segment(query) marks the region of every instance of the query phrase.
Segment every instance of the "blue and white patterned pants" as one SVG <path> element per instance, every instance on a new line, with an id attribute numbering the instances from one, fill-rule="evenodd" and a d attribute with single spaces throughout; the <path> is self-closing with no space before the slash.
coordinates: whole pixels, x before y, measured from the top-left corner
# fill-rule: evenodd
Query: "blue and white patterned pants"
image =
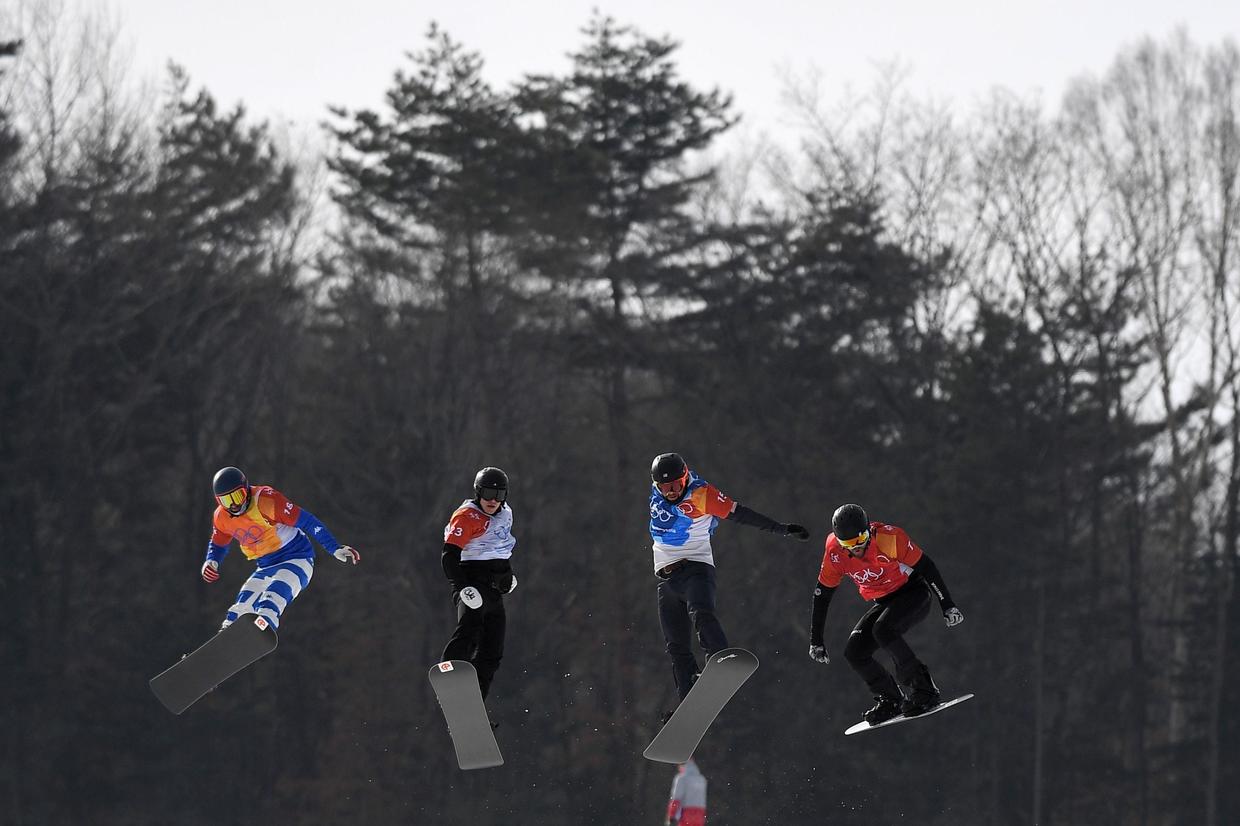
<path id="1" fill-rule="evenodd" d="M 313 560 L 304 558 L 288 560 L 265 568 L 257 568 L 242 586 L 233 605 L 229 608 L 221 628 L 227 628 L 241 615 L 255 614 L 266 618 L 273 628 L 278 628 L 281 614 L 309 582 L 313 574 Z"/>

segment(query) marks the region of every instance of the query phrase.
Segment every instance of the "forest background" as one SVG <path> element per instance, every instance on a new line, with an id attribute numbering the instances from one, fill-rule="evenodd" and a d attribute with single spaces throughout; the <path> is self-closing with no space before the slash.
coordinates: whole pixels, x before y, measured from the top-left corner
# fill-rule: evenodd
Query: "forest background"
<path id="1" fill-rule="evenodd" d="M 0 654 L 0 822 L 19 824 L 307 823 L 656 823 L 672 771 L 639 757 L 674 695 L 656 615 L 647 528 L 648 461 L 668 449 L 745 505 L 812 530 L 808 545 L 724 524 L 716 535 L 720 614 L 732 640 L 763 660 L 696 754 L 711 784 L 711 822 L 1228 824 L 1240 820 L 1240 596 L 1235 589 L 1240 535 L 1240 52 L 1233 41 L 1199 44 L 1182 32 L 1131 44 L 1101 77 L 1082 76 L 1053 107 L 999 89 L 966 114 L 907 96 L 894 75 L 843 101 L 790 89 L 800 126 L 790 145 L 715 151 L 737 119 L 725 90 L 692 87 L 677 74 L 676 44 L 599 13 L 585 23 L 569 70 L 493 89 L 483 78 L 484 58 L 434 26 L 395 71 L 381 109 L 324 109 L 324 152 L 307 152 L 170 66 L 156 96 L 135 93 L 107 20 L 46 3 L 0 35 L 0 591 L 7 613 Z M 828 618 L 829 667 L 806 657 L 811 594 L 832 509 L 849 500 L 904 528 L 935 558 L 967 620 L 949 632 L 935 614 L 909 636 L 946 693 L 976 692 L 968 707 L 860 741 L 840 737 L 870 700 L 841 653 L 862 604 L 847 584 Z M 151 697 L 145 681 L 210 635 L 249 568 L 234 550 L 214 587 L 197 576 L 209 532 L 211 474 L 227 463 L 281 489 L 363 554 L 355 569 L 320 556 L 315 582 L 287 612 L 279 651 L 175 719 Z M 442 526 L 486 463 L 509 471 L 518 542 L 507 651 L 489 703 L 508 762 L 501 771 L 459 773 L 426 677 L 453 625 L 450 592 L 439 566 Z"/>

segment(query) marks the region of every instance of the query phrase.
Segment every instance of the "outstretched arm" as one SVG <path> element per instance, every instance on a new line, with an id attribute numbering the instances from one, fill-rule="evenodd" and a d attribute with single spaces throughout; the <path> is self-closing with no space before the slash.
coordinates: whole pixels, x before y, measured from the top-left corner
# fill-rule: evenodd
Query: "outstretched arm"
<path id="1" fill-rule="evenodd" d="M 808 540 L 808 531 L 804 527 L 794 523 L 781 523 L 738 503 L 726 518 L 737 523 L 785 536 L 794 536 L 803 541 Z"/>
<path id="2" fill-rule="evenodd" d="M 302 508 L 294 524 L 301 531 L 324 547 L 329 553 L 333 553 L 340 548 L 341 544 L 321 521 L 310 512 Z"/>
<path id="3" fill-rule="evenodd" d="M 319 544 L 328 552 L 343 562 L 357 563 L 360 557 L 356 550 L 339 542 L 328 529 L 315 515 L 292 502 L 280 492 L 273 489 L 266 489 L 256 495 L 259 512 L 269 521 L 294 527 Z"/>
<path id="4" fill-rule="evenodd" d="M 340 543 L 320 520 L 307 510 L 301 509 L 293 525 L 306 535 L 314 539 L 339 561 L 348 563 L 357 564 L 360 559 L 360 554 L 351 546 Z"/>

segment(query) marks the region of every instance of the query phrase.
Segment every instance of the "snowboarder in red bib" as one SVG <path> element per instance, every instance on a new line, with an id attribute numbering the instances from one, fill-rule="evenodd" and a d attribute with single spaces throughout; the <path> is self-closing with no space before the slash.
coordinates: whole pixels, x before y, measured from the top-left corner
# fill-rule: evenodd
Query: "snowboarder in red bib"
<path id="1" fill-rule="evenodd" d="M 863 716 L 873 726 L 899 715 L 914 716 L 934 708 L 940 701 L 940 694 L 925 664 L 918 658 L 903 637 L 906 632 L 929 615 L 931 592 L 937 597 L 948 628 L 959 624 L 965 618 L 953 601 L 935 563 L 898 526 L 870 521 L 860 504 L 844 504 L 834 512 L 814 595 L 809 656 L 820 663 L 829 663 L 823 633 L 828 607 L 839 583 L 846 576 L 855 582 L 862 597 L 874 602 L 853 629 L 844 650 L 845 657 L 869 687 L 877 703 Z M 873 656 L 880 647 L 891 655 L 896 673 L 895 679 Z"/>

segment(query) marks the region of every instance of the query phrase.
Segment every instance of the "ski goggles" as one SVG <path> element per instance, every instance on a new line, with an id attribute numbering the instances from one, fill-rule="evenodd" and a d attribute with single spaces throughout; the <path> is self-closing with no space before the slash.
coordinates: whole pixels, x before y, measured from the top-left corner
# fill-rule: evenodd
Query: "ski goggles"
<path id="1" fill-rule="evenodd" d="M 674 479 L 669 482 L 656 482 L 655 486 L 663 496 L 680 496 L 684 490 L 684 479 Z"/>
<path id="2" fill-rule="evenodd" d="M 481 487 L 478 490 L 478 497 L 480 501 L 485 500 L 502 502 L 506 502 L 507 492 L 507 488 Z"/>
<path id="3" fill-rule="evenodd" d="M 244 487 L 242 487 L 216 497 L 220 505 L 231 512 L 234 512 L 244 506 L 248 498 L 248 493 Z"/>
<path id="4" fill-rule="evenodd" d="M 656 483 L 656 488 L 661 494 L 668 495 L 679 495 L 685 488 L 685 478 L 681 478 L 666 482 Z"/>
<path id="5" fill-rule="evenodd" d="M 850 539 L 840 539 L 837 535 L 837 542 L 846 550 L 851 551 L 864 546 L 870 540 L 870 533 L 868 529 L 857 536 Z"/>
<path id="6" fill-rule="evenodd" d="M 678 496 L 685 490 L 690 480 L 690 476 L 688 468 L 687 467 L 679 478 L 664 482 L 655 482 L 655 486 L 658 491 L 665 496 Z"/>

